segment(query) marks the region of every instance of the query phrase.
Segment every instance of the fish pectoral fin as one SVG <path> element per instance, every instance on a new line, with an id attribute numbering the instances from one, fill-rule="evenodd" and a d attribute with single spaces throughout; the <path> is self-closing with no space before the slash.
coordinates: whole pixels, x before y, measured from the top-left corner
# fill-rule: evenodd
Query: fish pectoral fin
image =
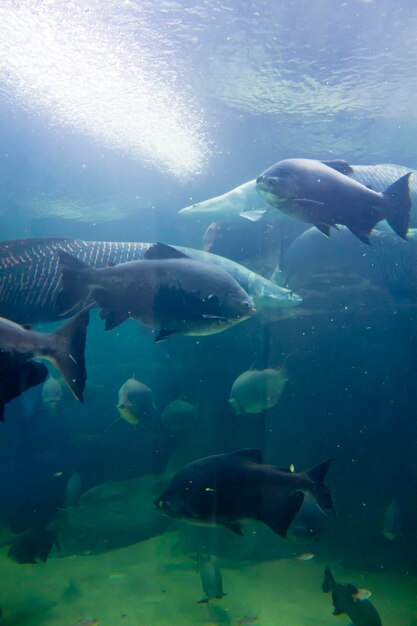
<path id="1" fill-rule="evenodd" d="M 107 331 L 113 329 L 125 321 L 129 318 L 129 312 L 122 310 L 110 310 L 103 308 L 100 314 L 100 318 L 105 320 L 105 330 Z"/>
<path id="2" fill-rule="evenodd" d="M 354 172 L 353 168 L 349 165 L 349 163 L 343 160 L 335 159 L 337 160 L 332 160 L 322 161 L 322 163 L 343 174 L 348 175 L 348 176 L 353 174 Z"/>
<path id="3" fill-rule="evenodd" d="M 264 217 L 268 210 L 266 209 L 251 209 L 253 210 L 248 210 L 240 212 L 239 214 L 242 218 L 255 222 L 260 220 Z"/>
<path id="4" fill-rule="evenodd" d="M 307 207 L 314 207 L 323 206 L 326 204 L 323 202 L 314 200 L 306 198 L 295 198 L 290 201 L 293 203 L 295 203 L 300 206 Z"/>
<path id="5" fill-rule="evenodd" d="M 144 254 L 144 259 L 147 260 L 176 259 L 188 259 L 189 257 L 184 253 L 169 245 L 158 242 L 151 245 L 148 250 Z"/>
<path id="6" fill-rule="evenodd" d="M 272 502 L 265 502 L 258 519 L 270 527 L 273 531 L 281 536 L 285 537 L 290 526 L 294 518 L 302 506 L 304 499 L 304 493 L 300 491 L 294 492 L 287 498 L 278 502 L 274 501 L 272 495 Z"/>
<path id="7" fill-rule="evenodd" d="M 160 329 L 155 337 L 154 341 L 155 343 L 163 341 L 167 339 L 172 335 L 177 333 L 179 331 L 168 329 Z"/>
<path id="8" fill-rule="evenodd" d="M 243 536 L 243 534 L 242 525 L 237 521 L 233 521 L 231 522 L 224 522 L 223 525 L 230 530 L 236 534 Z"/>
<path id="9" fill-rule="evenodd" d="M 330 235 L 330 226 L 326 224 L 315 224 L 316 228 L 326 236 L 329 237 Z"/>
<path id="10" fill-rule="evenodd" d="M 209 598 L 204 598 L 198 601 L 197 600 L 197 604 L 208 604 L 209 600 Z"/>
<path id="11" fill-rule="evenodd" d="M 216 315 L 212 314 L 202 314 L 201 318 L 202 317 L 204 319 L 210 319 L 215 320 L 228 321 L 226 320 L 228 319 L 223 316 Z"/>
<path id="12" fill-rule="evenodd" d="M 371 229 L 363 231 L 358 229 L 351 225 L 348 225 L 349 230 L 353 233 L 352 234 L 356 236 L 359 240 L 368 245 L 370 245 L 370 241 L 369 238 L 371 231 Z"/>

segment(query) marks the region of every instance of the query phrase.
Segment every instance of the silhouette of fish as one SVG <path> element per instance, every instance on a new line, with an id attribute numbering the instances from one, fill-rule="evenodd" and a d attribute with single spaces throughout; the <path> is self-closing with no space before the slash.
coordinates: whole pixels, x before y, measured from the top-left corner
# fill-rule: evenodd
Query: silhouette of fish
<path id="1" fill-rule="evenodd" d="M 292 521 L 302 505 L 305 493 L 310 493 L 320 507 L 329 514 L 334 514 L 333 500 L 329 489 L 323 482 L 331 461 L 327 461 L 307 471 L 296 473 L 270 465 L 263 464 L 261 452 L 253 449 L 245 449 L 228 454 L 223 454 L 206 457 L 190 463 L 176 473 L 160 496 L 153 502 L 157 507 L 172 518 L 183 518 L 187 521 L 198 523 L 221 524 L 238 534 L 242 534 L 240 520 L 245 519 L 259 520 L 267 525 L 277 534 L 285 536 Z"/>
<path id="2" fill-rule="evenodd" d="M 58 524 L 54 521 L 47 525 L 38 524 L 29 528 L 19 535 L 12 543 L 7 554 L 11 559 L 20 564 L 37 563 L 39 560 L 45 563 L 54 544 L 59 548 L 58 537 Z"/>
<path id="3" fill-rule="evenodd" d="M 324 593 L 332 592 L 333 610 L 333 614 L 336 616 L 343 614 L 347 614 L 352 621 L 353 626 L 383 626 L 378 613 L 370 601 L 361 595 L 359 589 L 355 586 L 351 584 L 344 585 L 337 583 L 328 565 L 325 569 L 322 589 Z"/>
<path id="4" fill-rule="evenodd" d="M 221 599 L 225 594 L 223 591 L 223 587 L 222 576 L 220 570 L 210 554 L 205 558 L 200 555 L 199 558 L 199 570 L 203 591 L 206 597 L 198 602 L 200 604 L 207 603 L 212 599 Z"/>

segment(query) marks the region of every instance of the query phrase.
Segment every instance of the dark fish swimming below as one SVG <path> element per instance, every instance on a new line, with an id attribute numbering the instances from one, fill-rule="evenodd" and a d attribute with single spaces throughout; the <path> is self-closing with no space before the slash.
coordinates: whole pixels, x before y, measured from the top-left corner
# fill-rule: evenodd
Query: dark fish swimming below
<path id="1" fill-rule="evenodd" d="M 332 592 L 333 610 L 333 614 L 336 616 L 344 614 L 348 615 L 351 620 L 353 626 L 382 626 L 381 620 L 379 615 L 375 608 L 369 600 L 360 598 L 359 589 L 355 586 L 351 584 L 344 585 L 337 583 L 328 565 L 325 569 L 322 589 L 324 593 Z"/>
<path id="2" fill-rule="evenodd" d="M 89 314 L 86 309 L 53 332 L 48 334 L 36 332 L 22 326 L 4 318 L 0 318 L 0 420 L 4 420 L 4 405 L 20 395 L 26 390 L 45 381 L 48 374 L 47 368 L 42 364 L 31 360 L 38 358 L 46 359 L 52 362 L 61 372 L 68 386 L 74 395 L 79 401 L 83 401 L 83 393 L 86 381 L 85 359 L 84 354 L 87 328 L 89 321 Z"/>
<path id="3" fill-rule="evenodd" d="M 206 457 L 193 462 L 180 469 L 172 478 L 162 493 L 154 502 L 156 506 L 169 516 L 191 522 L 223 525 L 238 534 L 242 534 L 240 520 L 249 519 L 261 521 L 270 527 L 275 533 L 284 536 L 303 503 L 305 493 L 311 494 L 318 506 L 327 513 L 334 514 L 334 507 L 330 490 L 323 482 L 329 467 L 329 460 L 307 471 L 296 473 L 270 465 L 263 464 L 261 452 L 257 450 L 246 449 L 228 454 L 223 454 Z"/>
<path id="4" fill-rule="evenodd" d="M 263 172 L 257 179 L 257 190 L 271 204 L 285 213 L 300 220 L 313 224 L 326 235 L 330 235 L 330 228 L 345 224 L 363 243 L 368 243 L 371 231 L 379 221 L 386 219 L 395 232 L 405 240 L 410 219 L 411 202 L 409 188 L 409 179 L 411 171 L 400 178 L 382 193 L 372 190 L 349 177 L 351 167 L 343 161 L 324 162 L 311 159 L 287 159 L 278 162 Z"/>
<path id="5" fill-rule="evenodd" d="M 146 251 L 154 244 L 135 242 L 97 242 L 60 238 L 41 238 L 33 239 L 11 240 L 0 242 L 0 316 L 21 323 L 31 323 L 57 321 L 67 316 L 62 316 L 57 304 L 57 299 L 62 289 L 59 253 L 66 252 L 92 267 L 97 268 L 112 266 L 130 261 L 143 259 Z M 252 298 L 258 311 L 267 308 L 283 308 L 296 306 L 301 303 L 301 298 L 287 289 L 281 287 L 241 265 L 223 257 L 200 250 L 173 246 L 191 258 L 220 267 L 229 273 Z"/>
<path id="6" fill-rule="evenodd" d="M 39 524 L 29 528 L 19 535 L 12 543 L 8 551 L 8 556 L 17 563 L 22 564 L 36 564 L 39 560 L 45 563 L 54 544 L 59 548 L 58 535 L 58 527 L 56 522 L 52 521 L 49 525 L 45 525 Z"/>
<path id="7" fill-rule="evenodd" d="M 229 273 L 217 267 L 191 259 L 181 252 L 164 244 L 155 244 L 145 253 L 145 259 L 120 264 L 114 267 L 94 269 L 65 253 L 60 253 L 63 288 L 57 303 L 64 313 L 79 307 L 80 301 L 84 305 L 92 300 L 102 309 L 99 316 L 106 321 L 105 330 L 111 330 L 129 318 L 134 318 L 159 331 L 155 341 L 163 340 L 173 334 L 192 335 L 205 335 L 219 332 L 251 316 L 254 311 L 253 301 Z"/>

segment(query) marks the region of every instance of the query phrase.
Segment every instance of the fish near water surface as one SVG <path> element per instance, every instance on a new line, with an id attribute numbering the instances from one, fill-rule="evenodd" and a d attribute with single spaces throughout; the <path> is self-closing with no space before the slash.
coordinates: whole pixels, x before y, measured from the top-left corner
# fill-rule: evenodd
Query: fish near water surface
<path id="1" fill-rule="evenodd" d="M 256 183 L 259 193 L 272 205 L 294 218 L 313 224 L 326 235 L 330 235 L 330 228 L 345 224 L 363 243 L 369 243 L 369 235 L 377 223 L 385 219 L 401 238 L 405 239 L 410 221 L 411 200 L 409 190 L 410 171 L 404 175 L 383 192 L 377 192 L 348 177 L 351 170 L 349 165 L 343 162 L 326 162 L 310 159 L 287 159 L 278 162 L 263 172 L 257 179 Z"/>
<path id="2" fill-rule="evenodd" d="M 284 536 L 303 503 L 305 493 L 310 493 L 318 505 L 327 513 L 334 514 L 334 507 L 330 490 L 323 482 L 329 467 L 329 460 L 307 471 L 296 473 L 281 469 L 274 465 L 263 465 L 261 451 L 246 449 L 231 453 L 206 457 L 193 462 L 180 469 L 172 478 L 160 496 L 154 502 L 155 506 L 169 516 L 190 522 L 223 525 L 238 534 L 242 534 L 240 520 L 247 519 L 258 520 L 269 526 L 275 533 Z"/>
<path id="3" fill-rule="evenodd" d="M 110 330 L 131 317 L 157 330 L 156 342 L 165 339 L 173 334 L 194 335 L 205 335 L 220 332 L 251 316 L 254 311 L 254 304 L 251 298 L 229 273 L 217 267 L 191 259 L 181 252 L 165 244 L 156 244 L 147 251 L 144 260 L 128 262 L 112 267 L 94 269 L 65 253 L 60 253 L 63 289 L 59 296 L 59 305 L 64 313 L 91 299 L 102 309 L 100 316 L 106 322 L 105 329 Z"/>
<path id="4" fill-rule="evenodd" d="M 102 268 L 144 258 L 145 254 L 153 244 L 137 242 L 98 242 L 59 238 L 40 238 L 36 239 L 8 240 L 0 242 L 0 316 L 7 318 L 19 323 L 28 323 L 57 321 L 70 315 L 63 315 L 57 305 L 57 301 L 62 290 L 62 280 L 59 253 L 66 252 L 93 268 Z M 252 298 L 258 311 L 270 309 L 293 307 L 303 302 L 299 296 L 235 262 L 220 256 L 196 249 L 171 246 L 193 259 L 216 266 L 229 273 Z M 74 311 L 82 310 L 81 303 Z"/>
<path id="5" fill-rule="evenodd" d="M 383 626 L 378 613 L 373 605 L 365 596 L 369 594 L 361 594 L 359 589 L 355 586 L 351 584 L 344 585 L 337 583 L 328 565 L 325 570 L 322 588 L 324 593 L 332 592 L 333 609 L 333 613 L 336 617 L 345 613 L 352 621 L 352 626 Z"/>
<path id="6" fill-rule="evenodd" d="M 4 405 L 31 387 L 44 382 L 49 374 L 46 366 L 31 360 L 38 358 L 50 360 L 60 371 L 66 383 L 76 399 L 83 402 L 83 393 L 87 377 L 84 354 L 87 328 L 89 321 L 89 312 L 84 310 L 58 329 L 49 334 L 36 332 L 0 317 L 0 420 L 4 419 Z"/>

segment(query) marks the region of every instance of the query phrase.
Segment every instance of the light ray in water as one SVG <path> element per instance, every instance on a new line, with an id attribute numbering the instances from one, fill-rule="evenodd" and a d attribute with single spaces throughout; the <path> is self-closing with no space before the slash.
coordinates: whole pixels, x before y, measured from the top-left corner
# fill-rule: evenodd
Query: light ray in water
<path id="1" fill-rule="evenodd" d="M 25 2 L 3 0 L 0 5 L 0 91 L 5 88 L 17 97 L 22 104 L 49 115 L 53 123 L 66 125 L 103 142 L 110 147 L 124 150 L 149 166 L 162 166 L 175 176 L 186 177 L 202 169 L 208 156 L 207 143 L 203 135 L 201 115 L 176 85 L 176 72 L 166 72 L 166 60 L 169 50 L 150 51 L 147 39 L 149 34 L 146 28 L 140 31 L 141 41 L 135 39 L 118 19 L 107 19 L 116 9 L 110 1 L 101 3 L 67 2 L 63 0 L 29 0 Z M 172 58 L 170 62 L 174 67 L 176 60 Z"/>

